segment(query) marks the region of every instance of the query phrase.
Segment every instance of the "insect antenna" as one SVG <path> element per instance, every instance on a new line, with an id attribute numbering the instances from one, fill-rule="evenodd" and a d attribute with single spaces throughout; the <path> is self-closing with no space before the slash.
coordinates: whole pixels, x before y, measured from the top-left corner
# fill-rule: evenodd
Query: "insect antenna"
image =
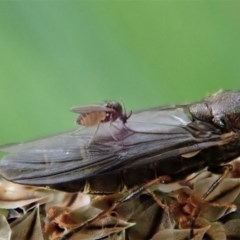
<path id="1" fill-rule="evenodd" d="M 121 119 L 124 124 L 125 126 L 125 124 L 132 114 L 132 111 L 130 111 L 130 112 L 127 116 L 126 108 L 123 100 L 121 100 L 123 108 L 123 113 L 121 117 Z"/>

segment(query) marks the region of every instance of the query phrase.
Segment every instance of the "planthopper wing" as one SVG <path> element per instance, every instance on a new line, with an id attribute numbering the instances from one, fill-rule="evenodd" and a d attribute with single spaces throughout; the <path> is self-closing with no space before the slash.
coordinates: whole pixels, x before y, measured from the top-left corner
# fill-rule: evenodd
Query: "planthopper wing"
<path id="1" fill-rule="evenodd" d="M 214 127 L 210 124 L 199 123 L 194 125 L 190 115 L 185 107 L 171 107 L 164 109 L 156 109 L 139 112 L 132 115 L 124 125 L 119 119 L 113 123 L 106 123 L 100 124 L 99 129 L 95 135 L 96 127 L 87 127 L 74 131 L 22 144 L 16 146 L 2 147 L 1 150 L 9 153 L 0 162 L 0 175 L 9 180 L 17 183 L 30 185 L 49 186 L 53 187 L 58 185 L 70 183 L 79 180 L 84 180 L 88 178 L 110 173 L 114 171 L 118 172 L 127 169 L 142 167 L 168 160 L 168 165 L 174 164 L 174 160 L 180 156 L 205 149 L 218 144 L 221 138 L 221 133 Z M 170 173 L 166 169 L 166 175 Z"/>

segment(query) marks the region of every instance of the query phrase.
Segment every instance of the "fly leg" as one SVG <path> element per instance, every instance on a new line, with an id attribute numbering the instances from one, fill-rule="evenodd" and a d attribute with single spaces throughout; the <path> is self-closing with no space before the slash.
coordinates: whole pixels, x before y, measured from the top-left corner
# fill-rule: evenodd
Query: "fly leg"
<path id="1" fill-rule="evenodd" d="M 112 128 L 116 128 L 119 132 L 120 130 L 120 129 L 113 125 L 113 121 L 110 121 L 109 130 L 113 139 L 116 141 L 120 140 L 114 136 L 114 130 L 112 130 Z"/>
<path id="2" fill-rule="evenodd" d="M 115 141 L 121 141 L 122 137 L 122 136 L 126 136 L 123 134 L 126 134 L 128 130 L 128 136 L 129 135 L 133 133 L 133 131 L 127 127 L 125 123 L 121 122 L 121 125 L 120 126 L 116 126 L 113 121 L 110 121 L 109 130 L 112 137 Z M 115 128 L 115 133 L 114 131 Z"/>
<path id="3" fill-rule="evenodd" d="M 91 144 L 94 140 L 94 139 L 96 136 L 99 129 L 100 124 L 101 124 L 101 122 L 97 124 L 96 128 L 93 134 L 89 140 L 87 146 L 91 145 Z M 77 134 L 75 135 L 79 135 L 80 131 L 82 130 L 80 129 L 79 129 L 73 132 L 73 135 Z"/>
<path id="4" fill-rule="evenodd" d="M 94 140 L 95 136 L 96 136 L 99 129 L 99 127 L 101 123 L 102 122 L 98 123 L 93 135 L 90 139 L 88 143 L 88 147 Z"/>

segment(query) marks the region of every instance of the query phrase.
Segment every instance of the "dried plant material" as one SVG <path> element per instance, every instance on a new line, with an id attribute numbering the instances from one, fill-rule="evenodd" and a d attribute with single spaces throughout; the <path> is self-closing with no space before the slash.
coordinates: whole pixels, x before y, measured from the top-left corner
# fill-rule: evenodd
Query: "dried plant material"
<path id="1" fill-rule="evenodd" d="M 116 201 L 118 201 L 123 198 L 126 194 L 127 193 L 117 193 L 119 194 L 105 195 L 100 195 L 92 197 L 91 206 L 101 210 L 103 211 L 107 211 Z M 115 214 L 119 216 L 118 217 L 125 220 L 129 220 L 134 213 L 138 205 L 138 202 L 133 198 L 128 201 L 120 204 L 114 209 Z"/>
<path id="2" fill-rule="evenodd" d="M 37 206 L 33 211 L 25 214 L 22 218 L 18 219 L 11 224 L 12 233 L 11 240 L 44 240 L 43 233 L 41 226 L 41 223 L 39 213 L 39 209 Z"/>
<path id="3" fill-rule="evenodd" d="M 6 202 L 5 207 L 9 207 L 7 219 L 12 222 L 10 226 L 14 236 L 11 240 L 19 239 L 24 240 L 32 239 L 59 240 L 66 234 L 71 233 L 67 239 L 71 240 L 86 239 L 93 240 L 102 238 L 112 240 L 120 239 L 121 240 L 169 239 L 180 240 L 185 238 L 189 238 L 191 233 L 194 240 L 201 240 L 208 237 L 214 240 L 226 240 L 228 235 L 234 237 L 239 236 L 238 229 L 239 219 L 234 220 L 231 218 L 223 222 L 222 219 L 232 211 L 236 211 L 235 205 L 240 207 L 240 180 L 237 178 L 225 178 L 209 195 L 206 200 L 202 199 L 203 195 L 216 180 L 219 176 L 206 172 L 202 172 L 187 178 L 189 179 L 172 184 L 164 185 L 165 190 L 161 187 L 163 183 L 153 187 L 154 191 L 154 196 L 146 192 L 136 196 L 108 211 L 113 204 L 123 198 L 126 193 L 122 193 L 111 195 L 97 195 L 93 196 L 80 193 L 68 193 L 47 189 L 21 186 L 14 184 L 1 185 L 0 191 L 1 191 L 0 199 L 3 199 L 2 203 Z M 37 203 L 41 204 L 41 221 L 36 207 Z M 89 221 L 104 212 L 106 212 L 94 221 Z M 33 234 L 30 229 L 35 229 Z M 41 227 L 42 220 L 43 230 Z M 161 193 L 158 189 L 162 189 Z M 11 193 L 14 189 L 15 193 Z"/>
<path id="4" fill-rule="evenodd" d="M 231 169 L 229 176 L 230 175 L 231 178 L 239 178 L 240 176 L 240 157 L 238 157 L 238 158 L 231 162 L 232 167 L 232 171 Z"/>
<path id="5" fill-rule="evenodd" d="M 54 195 L 54 198 L 50 201 L 46 203 L 46 209 L 53 207 L 68 208 L 72 210 L 79 208 L 83 206 L 89 205 L 90 201 L 90 195 L 85 194 L 80 192 L 78 193 L 70 193 L 59 191 L 52 190 Z"/>
<path id="6" fill-rule="evenodd" d="M 45 231 L 47 235 L 51 236 L 51 239 L 55 239 L 57 237 L 55 236 L 60 236 L 65 232 L 70 230 L 77 226 L 78 222 L 75 221 L 72 216 L 73 212 L 66 208 L 54 207 L 52 207 L 48 209 L 47 214 L 47 222 L 44 227 Z"/>
<path id="7" fill-rule="evenodd" d="M 126 236 L 125 232 L 127 231 L 124 230 L 116 233 L 111 234 L 108 236 L 103 239 L 105 240 L 125 240 L 126 238 Z"/>
<path id="8" fill-rule="evenodd" d="M 232 238 L 239 239 L 240 239 L 240 218 L 238 219 L 236 219 L 230 220 L 224 224 L 224 230 L 227 236 Z"/>
<path id="9" fill-rule="evenodd" d="M 52 200 L 54 196 L 54 191 L 49 189 L 46 189 L 38 187 L 33 187 L 16 184 L 9 182 L 5 180 L 1 179 L 0 182 L 0 208 L 5 209 L 12 209 L 29 205 L 34 203 L 37 204 L 43 204 Z"/>
<path id="10" fill-rule="evenodd" d="M 149 239 L 154 236 L 155 237 L 161 236 L 167 229 L 175 235 L 179 236 L 190 236 L 190 232 L 193 231 L 194 235 L 194 239 L 202 239 L 206 235 L 210 236 L 215 240 L 227 238 L 223 226 L 220 222 L 216 222 L 220 217 L 225 215 L 228 207 L 231 207 L 234 200 L 239 194 L 238 179 L 233 180 L 229 178 L 224 179 L 219 185 L 218 188 L 209 195 L 210 202 L 202 199 L 202 195 L 218 177 L 205 172 L 192 180 L 192 189 L 185 184 L 175 184 L 177 191 L 172 192 L 162 193 L 155 191 L 157 197 L 169 207 L 162 209 L 155 201 L 152 197 L 144 194 L 120 205 L 114 210 L 116 216 L 120 219 L 131 225 L 126 226 L 106 228 L 99 230 L 95 224 L 101 223 L 101 227 L 107 222 L 103 223 L 109 216 L 105 216 L 96 222 L 92 223 L 87 227 L 75 232 L 70 239 L 78 238 L 89 239 L 94 239 L 99 236 L 109 236 L 109 240 L 113 232 L 124 232 L 125 228 L 127 238 L 131 240 L 140 240 Z M 75 223 L 80 225 L 108 208 L 115 201 L 122 197 L 122 194 L 113 196 L 102 196 L 94 197 L 88 207 L 76 209 L 71 212 L 64 212 L 60 217 L 55 218 L 56 230 L 62 229 L 61 234 L 74 228 Z M 185 200 L 178 197 L 185 194 Z M 191 228 L 193 221 L 196 221 L 192 229 Z M 178 225 L 181 229 L 176 229 Z"/>
<path id="11" fill-rule="evenodd" d="M 160 223 L 161 219 L 160 217 L 159 220 L 159 221 L 156 219 L 158 215 L 160 215 L 159 211 L 155 211 L 156 209 L 160 210 L 159 207 L 154 204 L 154 205 L 142 213 L 139 217 L 135 219 L 136 223 L 136 224 L 127 231 L 128 238 L 131 240 L 142 240 L 147 239 L 152 235 L 152 231 L 154 231 L 156 226 Z M 152 216 L 149 214 L 152 213 Z"/>
<path id="12" fill-rule="evenodd" d="M 86 239 L 93 240 L 103 238 L 112 234 L 112 233 L 116 233 L 121 232 L 126 229 L 129 228 L 134 225 L 134 223 L 130 223 L 123 220 L 119 219 L 116 217 L 109 216 L 104 218 L 100 220 L 96 223 L 90 225 L 80 231 L 76 231 L 69 239 L 69 240 L 73 240 Z"/>
<path id="13" fill-rule="evenodd" d="M 222 180 L 222 181 L 206 199 L 206 201 L 217 201 L 215 200 L 221 201 L 219 200 L 224 201 L 224 200 L 228 201 L 233 198 L 235 199 L 238 195 L 239 193 L 240 183 L 240 179 L 226 178 Z M 219 177 L 215 175 L 197 182 L 194 187 L 195 189 L 196 195 L 199 198 L 203 196 L 205 190 L 209 188 L 218 178 Z"/>
<path id="14" fill-rule="evenodd" d="M 204 202 L 205 207 L 201 214 L 202 216 L 203 217 L 212 221 L 216 221 L 217 220 L 223 216 L 231 212 L 236 210 L 236 206 L 234 204 L 235 200 L 236 200 L 240 193 L 240 179 L 226 178 L 225 178 L 214 190 L 208 197 Z M 195 191 L 194 189 L 195 196 L 199 199 L 201 199 L 201 193 L 205 190 L 207 190 L 210 185 L 214 182 L 216 178 L 215 177 L 211 177 L 203 180 L 195 185 Z"/>
<path id="15" fill-rule="evenodd" d="M 184 240 L 189 239 L 190 235 L 190 229 L 165 229 L 167 230 L 163 230 L 154 235 L 151 239 L 154 240 L 164 239 L 165 240 Z M 197 229 L 194 231 L 194 235 L 192 239 L 197 240 L 202 240 L 204 235 L 207 231 L 209 228 L 209 226 L 206 227 Z"/>
<path id="16" fill-rule="evenodd" d="M 84 206 L 77 209 L 72 210 L 68 208 L 53 207 L 48 209 L 48 213 L 47 214 L 49 221 L 45 226 L 45 231 L 47 235 L 48 235 L 50 239 L 57 239 L 61 237 L 64 233 L 74 231 L 70 239 L 94 239 L 100 236 L 104 237 L 109 235 L 113 233 L 121 231 L 133 225 L 133 223 L 129 223 L 121 219 L 120 219 L 118 215 L 114 216 L 106 216 L 102 218 L 97 221 L 85 226 L 84 228 L 74 229 L 83 224 L 88 220 L 93 218 L 102 212 L 102 210 L 91 206 Z"/>
<path id="17" fill-rule="evenodd" d="M 12 232 L 10 227 L 6 219 L 3 215 L 0 215 L 0 240 L 10 240 L 11 238 L 11 232 Z"/>
<path id="18" fill-rule="evenodd" d="M 220 176 L 211 175 L 203 173 L 204 178 L 200 175 L 192 179 L 192 189 L 183 185 L 183 189 L 180 188 L 176 191 L 163 194 L 155 190 L 155 193 L 168 208 L 163 209 L 163 213 L 166 217 L 162 216 L 160 224 L 155 221 L 155 224 L 159 224 L 155 234 L 157 239 L 165 239 L 166 236 L 170 239 L 174 239 L 178 238 L 181 239 L 180 235 L 188 233 L 188 239 L 191 231 L 194 233 L 194 239 L 202 239 L 203 236 L 207 235 L 212 239 L 216 240 L 221 239 L 226 239 L 227 237 L 222 222 L 216 222 L 221 220 L 220 218 L 227 215 L 232 211 L 236 211 L 236 202 L 239 198 L 240 192 L 240 184 L 239 179 L 225 178 L 214 190 L 208 197 L 208 200 L 201 199 L 203 195 L 216 180 Z M 136 225 L 128 230 L 129 234 L 133 229 L 138 227 L 138 221 Z M 168 227 L 161 227 L 164 222 L 168 222 Z M 207 227 L 209 228 L 204 233 L 198 230 L 200 229 L 204 229 Z M 195 236 L 196 232 L 198 236 Z M 166 232 L 168 236 L 165 235 Z M 176 234 L 180 236 L 175 236 Z"/>
<path id="19" fill-rule="evenodd" d="M 96 209 L 97 213 L 94 212 L 95 208 L 91 208 L 89 204 L 89 197 L 86 197 L 86 195 L 80 193 L 78 194 L 71 194 L 60 192 L 56 192 L 57 198 L 53 201 L 45 206 L 46 215 L 46 219 L 44 229 L 45 232 L 50 239 L 57 239 L 64 234 L 63 233 L 71 230 L 77 226 L 77 225 L 82 223 L 89 219 L 89 217 L 95 216 L 95 214 L 99 214 L 100 210 Z"/>
<path id="20" fill-rule="evenodd" d="M 8 213 L 8 210 L 6 209 L 1 209 L 0 207 L 0 215 L 7 217 Z"/>
<path id="21" fill-rule="evenodd" d="M 225 233 L 223 224 L 220 222 L 212 222 L 206 219 L 199 217 L 196 221 L 196 226 L 202 226 L 198 228 L 201 228 L 208 227 L 207 231 L 206 232 L 204 237 L 206 238 L 206 237 L 213 240 L 226 240 L 227 238 L 226 233 Z M 193 232 L 195 236 L 195 232 L 199 229 L 196 227 L 193 229 L 189 229 L 189 231 L 193 231 Z"/>

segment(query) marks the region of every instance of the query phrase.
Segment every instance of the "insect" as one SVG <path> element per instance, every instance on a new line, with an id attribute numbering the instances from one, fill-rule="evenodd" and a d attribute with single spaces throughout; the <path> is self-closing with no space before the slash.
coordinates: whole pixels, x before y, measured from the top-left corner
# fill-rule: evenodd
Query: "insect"
<path id="1" fill-rule="evenodd" d="M 212 95 L 199 102 L 185 105 L 179 105 L 155 108 L 132 113 L 131 118 L 126 117 L 126 121 L 111 121 L 117 118 L 121 119 L 122 115 L 117 110 L 111 111 L 111 106 L 107 108 L 109 115 L 104 110 L 105 115 L 100 122 L 103 128 L 99 128 L 98 133 L 93 142 L 89 145 L 89 140 L 93 135 L 94 129 L 87 127 L 81 129 L 77 132 L 70 132 L 51 137 L 38 140 L 19 145 L 2 146 L 1 151 L 9 153 L 0 160 L 0 174 L 3 178 L 16 183 L 28 185 L 45 186 L 69 192 L 76 192 L 80 191 L 89 193 L 106 194 L 118 193 L 127 189 L 138 188 L 163 176 L 168 176 L 172 182 L 184 178 L 188 175 L 206 168 L 214 173 L 221 173 L 225 164 L 240 156 L 240 91 L 223 91 Z M 111 133 L 103 127 L 110 120 L 115 129 L 114 136 L 121 141 L 114 141 Z M 122 202 L 129 199 L 134 194 L 124 197 Z M 111 209 L 119 203 L 118 201 Z M 93 110 L 89 111 L 91 115 Z"/>
<path id="2" fill-rule="evenodd" d="M 93 126 L 97 125 L 96 129 L 89 141 L 88 145 L 90 145 L 93 141 L 94 140 L 99 129 L 100 124 L 103 123 L 110 122 L 110 128 L 112 125 L 112 123 L 118 119 L 124 124 L 128 121 L 127 120 L 131 115 L 131 111 L 129 115 L 126 115 L 126 113 L 123 113 L 123 109 L 120 103 L 112 101 L 108 102 L 104 105 L 95 105 L 83 106 L 72 108 L 72 111 L 80 114 L 78 117 L 76 122 L 80 125 L 87 126 L 85 127 Z M 114 133 L 111 127 L 110 132 L 111 134 L 113 139 L 117 140 L 119 139 L 115 137 Z"/>
<path id="3" fill-rule="evenodd" d="M 155 108 L 134 113 L 128 120 L 125 127 L 118 121 L 112 122 L 117 129 L 114 133 L 121 142 L 115 141 L 107 130 L 101 127 L 91 146 L 87 143 L 94 133 L 94 129 L 86 127 L 74 133 L 70 132 L 51 137 L 38 140 L 19 145 L 2 146 L 1 151 L 10 153 L 0 160 L 0 175 L 5 178 L 15 183 L 31 185 L 46 186 L 70 192 L 81 191 L 104 194 L 122 191 L 125 187 L 130 188 L 143 184 L 159 176 L 166 175 L 170 176 L 173 181 L 180 179 L 189 174 L 200 170 L 206 167 L 213 172 L 219 172 L 221 165 L 229 162 L 240 155 L 240 91 L 223 91 L 206 98 L 201 102 L 185 105 Z M 115 118 L 122 115 L 111 114 Z"/>
<path id="4" fill-rule="evenodd" d="M 119 118 L 124 124 L 128 121 L 126 120 L 131 116 L 131 112 L 128 116 L 124 112 L 123 114 L 123 109 L 120 103 L 112 101 L 108 102 L 104 105 L 93 105 L 76 107 L 71 109 L 74 113 L 78 113 L 80 114 L 78 118 L 77 117 L 77 122 L 79 125 L 88 126 L 92 126 L 97 125 L 100 123 L 109 122 L 113 122 L 117 120 Z"/>

